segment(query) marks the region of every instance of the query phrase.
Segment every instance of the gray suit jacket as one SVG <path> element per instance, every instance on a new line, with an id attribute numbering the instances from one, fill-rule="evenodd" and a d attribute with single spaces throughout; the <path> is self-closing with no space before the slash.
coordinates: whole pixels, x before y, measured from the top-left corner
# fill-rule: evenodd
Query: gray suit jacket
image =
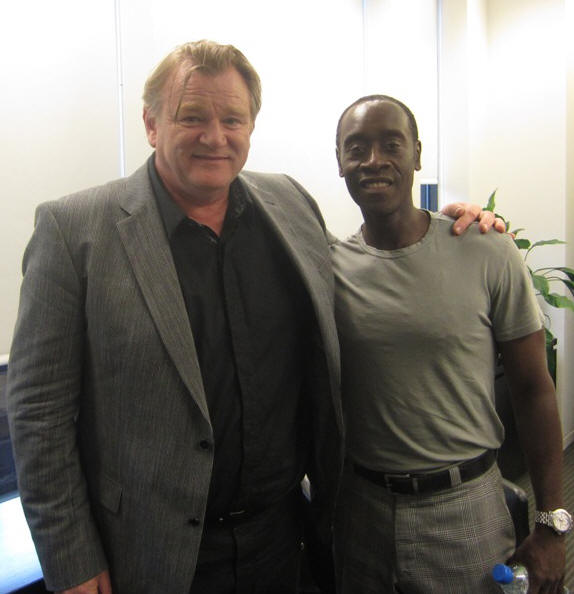
<path id="1" fill-rule="evenodd" d="M 188 593 L 193 577 L 212 470 L 212 454 L 198 445 L 213 436 L 192 333 L 169 246 L 145 166 L 131 176 L 39 206 L 35 230 L 24 257 L 20 310 L 9 362 L 7 399 L 21 497 L 49 589 L 59 590 L 83 582 L 109 566 L 116 593 Z M 317 347 L 318 371 L 313 392 L 313 453 L 307 470 L 314 489 L 316 503 L 329 519 L 342 462 L 342 419 L 339 395 L 339 354 L 333 311 L 333 281 L 324 224 L 313 199 L 295 181 L 280 175 L 242 173 L 240 179 L 277 234 L 304 281 L 316 313 L 320 337 Z"/>

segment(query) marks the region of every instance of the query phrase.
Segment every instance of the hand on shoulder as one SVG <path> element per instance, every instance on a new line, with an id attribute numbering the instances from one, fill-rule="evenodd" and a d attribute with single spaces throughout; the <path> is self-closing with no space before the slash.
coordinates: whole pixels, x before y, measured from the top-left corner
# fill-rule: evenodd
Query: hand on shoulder
<path id="1" fill-rule="evenodd" d="M 440 212 L 454 219 L 453 232 L 456 235 L 461 235 L 473 222 L 478 221 L 481 233 L 485 233 L 493 228 L 500 233 L 506 232 L 506 225 L 502 219 L 495 217 L 494 213 L 482 209 L 479 205 L 463 202 L 456 202 L 446 205 Z"/>

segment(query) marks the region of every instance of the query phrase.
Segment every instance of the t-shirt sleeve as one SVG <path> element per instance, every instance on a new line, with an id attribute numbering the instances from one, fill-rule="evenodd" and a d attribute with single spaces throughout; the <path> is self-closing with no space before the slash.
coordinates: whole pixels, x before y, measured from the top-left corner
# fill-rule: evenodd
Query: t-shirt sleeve
<path id="1" fill-rule="evenodd" d="M 518 249 L 514 244 L 509 235 L 502 244 L 502 249 L 499 253 L 501 258 L 501 265 L 498 269 L 498 278 L 494 280 L 493 287 L 491 291 L 491 316 L 495 338 L 497 342 L 504 342 L 526 336 L 541 329 L 544 324 L 544 316 L 536 298 L 529 271 Z"/>

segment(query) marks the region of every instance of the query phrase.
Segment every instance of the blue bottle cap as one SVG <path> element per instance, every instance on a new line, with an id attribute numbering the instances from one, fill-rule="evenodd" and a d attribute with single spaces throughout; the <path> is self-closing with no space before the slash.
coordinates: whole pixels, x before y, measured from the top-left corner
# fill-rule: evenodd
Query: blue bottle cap
<path id="1" fill-rule="evenodd" d="M 514 575 L 512 569 L 508 566 L 504 564 L 498 564 L 493 567 L 492 574 L 493 577 L 496 582 L 502 584 L 507 584 L 511 583 L 514 579 Z"/>

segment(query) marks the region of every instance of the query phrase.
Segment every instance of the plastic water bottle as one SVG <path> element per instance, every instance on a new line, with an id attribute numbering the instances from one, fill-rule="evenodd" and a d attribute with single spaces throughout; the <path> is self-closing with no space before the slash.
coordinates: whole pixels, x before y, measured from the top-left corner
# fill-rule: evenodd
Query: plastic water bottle
<path id="1" fill-rule="evenodd" d="M 502 591 L 509 594 L 527 594 L 529 586 L 529 582 L 527 569 L 521 565 L 516 565 L 510 566 L 502 564 L 496 564 L 491 572 L 494 579 L 499 585 Z"/>
<path id="2" fill-rule="evenodd" d="M 502 592 L 509 594 L 527 594 L 529 585 L 528 573 L 526 568 L 521 565 L 516 565 L 510 566 L 502 564 L 498 564 L 493 567 L 492 574 L 493 578 L 500 586 Z M 570 589 L 564 586 L 562 590 L 562 594 L 571 594 Z"/>

